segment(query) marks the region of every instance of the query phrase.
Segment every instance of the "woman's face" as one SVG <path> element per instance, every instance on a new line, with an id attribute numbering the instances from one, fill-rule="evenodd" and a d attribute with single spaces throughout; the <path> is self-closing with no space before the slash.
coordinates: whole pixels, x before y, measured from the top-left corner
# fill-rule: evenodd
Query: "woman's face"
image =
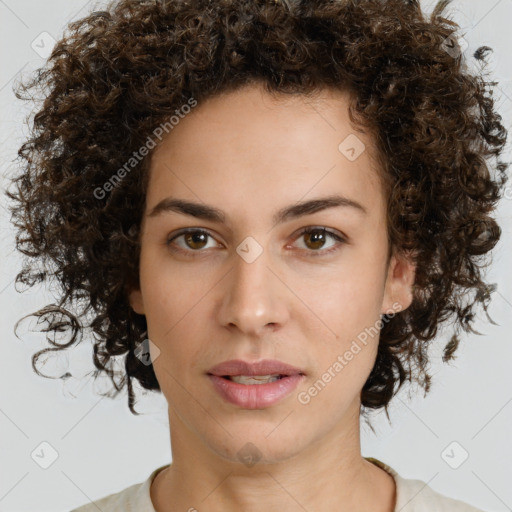
<path id="1" fill-rule="evenodd" d="M 171 431 L 183 439 L 199 439 L 214 453 L 235 462 L 252 450 L 268 462 L 282 460 L 314 447 L 321 439 L 346 436 L 358 426 L 361 390 L 376 360 L 380 313 L 401 311 L 410 305 L 413 268 L 406 260 L 387 259 L 386 206 L 376 167 L 370 156 L 373 140 L 352 130 L 347 114 L 348 97 L 341 92 L 325 91 L 314 102 L 298 95 L 277 100 L 255 85 L 201 103 L 179 122 L 153 154 L 141 235 L 140 290 L 131 292 L 130 301 L 135 311 L 146 316 L 154 369 L 162 391 L 169 404 Z M 214 366 L 231 359 L 252 362 L 275 359 L 301 370 L 299 376 L 286 377 L 276 384 L 245 384 L 210 375 Z M 168 198 L 197 204 L 196 215 L 162 206 L 151 216 L 152 209 Z M 299 204 L 334 196 L 346 198 L 338 206 L 297 208 Z M 221 218 L 201 216 L 207 209 L 214 208 Z M 202 230 L 208 233 L 183 234 L 183 230 Z M 303 228 L 316 227 L 312 233 L 301 234 Z M 278 213 L 291 209 L 285 216 Z"/>

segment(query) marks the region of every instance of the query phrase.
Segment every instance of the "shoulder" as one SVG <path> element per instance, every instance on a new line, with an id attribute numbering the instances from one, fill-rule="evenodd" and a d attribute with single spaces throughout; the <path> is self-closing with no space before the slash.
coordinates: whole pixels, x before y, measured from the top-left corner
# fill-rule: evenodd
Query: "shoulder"
<path id="1" fill-rule="evenodd" d="M 397 483 L 397 502 L 396 510 L 403 512 L 425 512 L 433 510 L 437 512 L 484 512 L 472 506 L 465 502 L 451 498 L 434 490 L 421 480 L 403 478 L 398 475 L 395 479 Z M 398 500 L 400 496 L 400 503 Z"/>
<path id="2" fill-rule="evenodd" d="M 465 502 L 449 497 L 438 492 L 428 486 L 428 484 L 421 480 L 405 478 L 401 476 L 392 468 L 386 464 L 376 459 L 370 458 L 366 459 L 382 468 L 392 475 L 396 483 L 396 499 L 395 512 L 430 512 L 434 510 L 437 512 L 485 512 L 480 509 L 476 508 Z"/>
<path id="3" fill-rule="evenodd" d="M 103 512 L 155 512 L 150 496 L 150 489 L 151 483 L 158 472 L 168 465 L 157 468 L 153 471 L 145 481 L 138 483 L 132 485 L 119 492 L 108 495 L 100 499 L 71 510 L 71 512 L 98 512 L 99 509 Z"/>
<path id="4" fill-rule="evenodd" d="M 74 509 L 70 512 L 97 512 L 99 508 L 103 512 L 111 512 L 123 510 L 123 511 L 130 512 L 138 510 L 136 506 L 137 496 L 140 492 L 140 488 L 143 486 L 143 482 L 138 484 L 135 484 L 117 493 L 114 493 Z"/>

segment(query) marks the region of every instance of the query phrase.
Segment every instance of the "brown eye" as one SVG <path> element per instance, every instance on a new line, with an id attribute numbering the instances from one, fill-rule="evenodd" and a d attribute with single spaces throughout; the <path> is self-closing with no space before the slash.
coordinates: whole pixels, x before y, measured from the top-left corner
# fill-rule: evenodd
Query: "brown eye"
<path id="1" fill-rule="evenodd" d="M 201 250 L 205 248 L 208 242 L 208 238 L 212 238 L 210 234 L 206 231 L 197 229 L 192 230 L 185 230 L 175 235 L 167 241 L 167 245 L 173 250 L 180 252 L 202 252 Z M 184 244 L 173 244 L 177 239 L 182 239 Z M 171 246 L 176 245 L 176 248 Z"/>
<path id="2" fill-rule="evenodd" d="M 323 227 L 309 227 L 302 230 L 299 235 L 298 240 L 302 237 L 305 242 L 306 249 L 309 250 L 311 256 L 317 256 L 329 253 L 338 249 L 341 244 L 346 243 L 346 239 L 338 234 Z M 321 250 L 324 246 L 329 238 L 333 239 L 339 243 L 332 246 L 327 249 Z"/>
<path id="3" fill-rule="evenodd" d="M 303 234 L 305 235 L 304 240 L 306 240 L 306 244 L 309 248 L 314 249 L 321 249 L 323 245 L 324 245 L 326 241 L 325 230 L 321 230 L 317 229 L 318 230 L 312 230 Z"/>
<path id="4" fill-rule="evenodd" d="M 202 232 L 191 232 L 183 235 L 184 236 L 184 240 L 188 247 L 195 249 L 201 249 L 206 245 L 208 235 Z"/>
<path id="5" fill-rule="evenodd" d="M 311 256 L 321 256 L 335 251 L 339 249 L 341 244 L 347 243 L 346 238 L 323 227 L 309 227 L 302 230 L 299 234 L 296 239 L 303 238 L 306 247 L 302 249 L 307 252 Z M 202 249 L 208 248 L 207 246 L 209 237 L 214 240 L 211 234 L 205 230 L 197 229 L 187 229 L 176 234 L 167 240 L 166 244 L 172 251 L 179 252 L 189 255 L 204 252 Z M 337 242 L 326 249 L 323 249 L 329 238 Z M 179 244 L 175 242 L 181 239 L 182 243 Z"/>

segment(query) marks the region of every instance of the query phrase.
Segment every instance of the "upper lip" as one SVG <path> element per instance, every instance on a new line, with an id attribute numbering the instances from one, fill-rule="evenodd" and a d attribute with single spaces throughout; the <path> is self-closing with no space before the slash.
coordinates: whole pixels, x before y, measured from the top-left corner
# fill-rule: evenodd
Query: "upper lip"
<path id="1" fill-rule="evenodd" d="M 249 362 L 242 360 L 228 360 L 214 366 L 207 372 L 211 375 L 222 376 L 237 376 L 242 375 L 246 376 L 269 375 L 275 374 L 286 375 L 305 374 L 298 368 L 277 360 L 263 360 L 256 362 Z"/>

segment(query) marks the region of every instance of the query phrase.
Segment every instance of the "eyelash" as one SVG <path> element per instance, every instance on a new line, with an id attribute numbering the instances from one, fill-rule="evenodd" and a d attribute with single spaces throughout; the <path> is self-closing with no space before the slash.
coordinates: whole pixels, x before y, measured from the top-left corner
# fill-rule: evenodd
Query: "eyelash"
<path id="1" fill-rule="evenodd" d="M 326 250 L 311 250 L 303 249 L 304 251 L 309 252 L 309 257 L 316 257 L 329 254 L 340 249 L 340 245 L 347 243 L 347 241 L 344 237 L 339 235 L 335 232 L 329 230 L 324 227 L 315 226 L 311 227 L 303 228 L 294 240 L 295 241 L 305 234 L 320 233 L 324 235 L 328 235 L 340 243 Z M 181 236 L 189 234 L 203 234 L 208 236 L 214 238 L 207 230 L 199 229 L 186 229 L 177 233 L 171 238 L 167 240 L 166 245 L 173 251 L 188 255 L 195 252 L 197 253 L 204 252 L 203 250 L 187 250 L 177 247 L 171 248 L 172 242 Z"/>

